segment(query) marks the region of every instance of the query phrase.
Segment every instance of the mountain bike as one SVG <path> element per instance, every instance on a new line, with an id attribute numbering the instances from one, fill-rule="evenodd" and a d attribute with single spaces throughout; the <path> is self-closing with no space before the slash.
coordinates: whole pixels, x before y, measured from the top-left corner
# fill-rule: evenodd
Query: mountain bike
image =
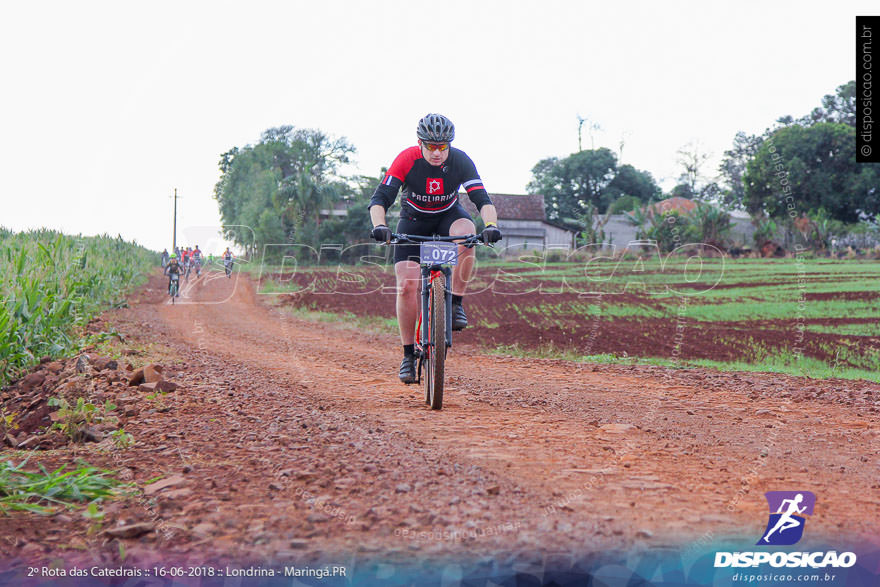
<path id="1" fill-rule="evenodd" d="M 201 259 L 195 259 L 193 262 L 196 272 L 196 278 L 200 277 L 201 267 Z"/>
<path id="2" fill-rule="evenodd" d="M 185 264 L 185 279 L 188 283 L 188 280 L 192 266 L 192 262 L 188 259 Z"/>
<path id="3" fill-rule="evenodd" d="M 415 353 L 417 360 L 417 383 L 421 384 L 424 369 L 425 402 L 436 410 L 442 409 L 445 373 L 445 361 L 448 349 L 452 346 L 452 297 L 450 285 L 452 272 L 451 267 L 458 263 L 458 244 L 470 248 L 481 243 L 482 235 L 448 236 L 424 236 L 392 233 L 392 239 L 389 244 L 420 244 L 420 310 L 415 329 Z"/>
<path id="4" fill-rule="evenodd" d="M 233 264 L 233 260 L 231 259 L 225 259 L 224 262 L 224 267 L 225 273 L 228 278 L 231 278 L 232 268 Z"/>
<path id="5" fill-rule="evenodd" d="M 179 296 L 179 274 L 170 274 L 169 294 L 173 305 L 175 302 L 175 298 Z"/>

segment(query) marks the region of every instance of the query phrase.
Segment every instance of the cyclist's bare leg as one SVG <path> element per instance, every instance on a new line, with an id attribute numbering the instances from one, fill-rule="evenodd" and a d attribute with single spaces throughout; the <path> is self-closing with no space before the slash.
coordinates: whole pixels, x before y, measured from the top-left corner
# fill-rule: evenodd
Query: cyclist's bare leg
<path id="1" fill-rule="evenodd" d="M 397 284 L 396 310 L 402 345 L 410 345 L 414 343 L 414 330 L 419 311 L 419 292 L 420 270 L 419 264 L 414 261 L 401 261 L 395 264 L 395 272 Z"/>
<path id="2" fill-rule="evenodd" d="M 475 249 L 458 246 L 458 264 L 453 268 L 452 283 L 452 293 L 456 295 L 464 295 L 468 284 L 472 276 L 475 259 Z M 450 227 L 450 236 L 475 234 L 476 230 L 474 223 L 470 220 L 465 218 L 458 218 Z"/>

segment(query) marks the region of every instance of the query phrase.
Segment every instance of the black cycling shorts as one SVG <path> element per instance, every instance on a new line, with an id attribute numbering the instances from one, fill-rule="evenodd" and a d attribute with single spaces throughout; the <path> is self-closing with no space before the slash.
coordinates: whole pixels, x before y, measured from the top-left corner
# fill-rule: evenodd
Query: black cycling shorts
<path id="1" fill-rule="evenodd" d="M 401 210 L 399 221 L 395 232 L 405 234 L 425 236 L 431 236 L 435 235 L 448 236 L 452 223 L 461 218 L 472 220 L 470 214 L 458 202 L 452 209 L 434 217 L 417 217 L 405 207 Z M 394 245 L 394 263 L 409 260 L 419 262 L 419 244 L 409 244 L 405 245 Z"/>

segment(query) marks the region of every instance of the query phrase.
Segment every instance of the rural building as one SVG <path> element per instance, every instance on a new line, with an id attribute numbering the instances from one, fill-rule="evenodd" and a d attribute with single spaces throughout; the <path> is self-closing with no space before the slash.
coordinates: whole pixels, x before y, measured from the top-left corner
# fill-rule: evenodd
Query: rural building
<path id="1" fill-rule="evenodd" d="M 575 240 L 577 231 L 558 223 L 546 219 L 544 195 L 536 194 L 522 195 L 500 194 L 490 194 L 490 197 L 498 212 L 499 224 L 504 239 L 495 246 L 509 254 L 516 254 L 524 251 L 545 250 L 572 250 L 576 247 Z M 459 200 L 468 212 L 474 217 L 478 216 L 477 210 L 469 198 L 460 194 Z"/>
<path id="2" fill-rule="evenodd" d="M 638 240 L 636 236 L 638 229 L 626 214 L 609 215 L 602 229 L 605 235 L 602 248 L 613 248 L 620 250 L 626 248 L 628 243 Z M 745 247 L 754 246 L 753 239 L 755 228 L 748 213 L 743 211 L 731 211 L 729 214 L 732 227 L 727 237 L 735 247 Z M 646 211 L 647 214 L 662 214 L 669 211 L 676 211 L 683 215 L 689 214 L 698 206 L 695 201 L 686 198 L 675 196 L 650 205 Z M 601 220 L 605 220 L 605 215 L 600 215 Z"/>

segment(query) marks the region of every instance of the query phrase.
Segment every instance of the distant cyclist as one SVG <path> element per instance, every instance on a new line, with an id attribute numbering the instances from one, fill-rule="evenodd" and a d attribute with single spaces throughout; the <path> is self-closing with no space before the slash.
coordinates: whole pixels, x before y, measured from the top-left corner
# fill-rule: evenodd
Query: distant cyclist
<path id="1" fill-rule="evenodd" d="M 473 234 L 477 231 L 470 216 L 458 201 L 458 187 L 464 187 L 470 199 L 477 207 L 486 226 L 483 235 L 485 243 L 494 243 L 502 238 L 497 222 L 497 214 L 473 162 L 465 152 L 450 146 L 455 134 L 453 122 L 439 114 L 428 114 L 419 121 L 417 128 L 418 145 L 407 148 L 397 156 L 371 198 L 369 210 L 373 226 L 371 237 L 380 242 L 389 242 L 392 231 L 386 226 L 386 211 L 395 201 L 402 188 L 403 201 L 396 233 L 429 236 L 436 234 L 444 236 Z M 404 384 L 416 381 L 414 349 L 414 329 L 419 310 L 418 294 L 420 275 L 418 245 L 396 245 L 394 255 L 397 290 L 396 310 L 404 356 L 398 375 Z M 458 263 L 454 270 L 451 285 L 453 331 L 467 327 L 467 318 L 462 305 L 462 299 L 473 270 L 474 252 L 472 248 L 459 247 Z"/>
<path id="2" fill-rule="evenodd" d="M 161 262 L 162 268 L 166 267 L 169 261 L 169 254 L 167 250 L 168 249 L 164 249 L 162 253 Z"/>
<path id="3" fill-rule="evenodd" d="M 201 268 L 202 260 L 202 253 L 197 244 L 192 252 L 192 264 L 196 271 L 197 276 L 199 276 Z"/>
<path id="4" fill-rule="evenodd" d="M 224 267 L 227 277 L 230 277 L 231 275 L 233 264 L 233 255 L 228 246 L 222 254 L 223 261 Z"/>
<path id="5" fill-rule="evenodd" d="M 192 253 L 193 251 L 192 247 L 187 247 L 183 254 L 183 267 L 187 280 L 192 266 Z"/>
<path id="6" fill-rule="evenodd" d="M 177 276 L 178 279 L 183 270 L 182 266 L 179 263 L 176 255 L 172 254 L 170 258 L 169 262 L 165 269 L 165 273 L 169 276 L 168 289 L 170 295 L 172 282 L 175 278 L 171 276 Z M 179 290 L 176 296 L 179 297 Z"/>

